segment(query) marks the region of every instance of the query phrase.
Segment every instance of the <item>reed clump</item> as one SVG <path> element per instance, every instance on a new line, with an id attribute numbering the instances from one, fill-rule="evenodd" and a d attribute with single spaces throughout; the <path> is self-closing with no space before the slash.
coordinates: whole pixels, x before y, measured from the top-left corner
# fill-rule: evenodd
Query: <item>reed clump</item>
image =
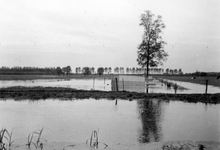
<path id="1" fill-rule="evenodd" d="M 31 145 L 34 145 L 36 149 L 39 147 L 41 148 L 41 150 L 43 149 L 43 143 L 41 143 L 41 139 L 40 141 L 42 133 L 44 128 L 43 128 L 38 132 L 35 131 L 31 133 L 28 135 L 28 143 L 26 145 L 29 147 L 27 148 L 31 148 Z M 37 135 L 37 141 L 36 139 L 35 143 L 33 139 L 35 135 Z"/>
<path id="2" fill-rule="evenodd" d="M 87 144 L 92 148 L 98 149 L 99 145 L 102 144 L 104 145 L 104 149 L 108 147 L 108 145 L 104 143 L 99 141 L 98 135 L 98 131 L 94 130 L 93 130 L 91 134 L 90 140 L 89 138 L 86 142 L 86 144 Z"/>
<path id="3" fill-rule="evenodd" d="M 168 144 L 164 144 L 162 147 L 162 150 L 189 150 L 192 148 L 189 148 L 193 146 L 194 147 L 196 146 L 186 143 L 188 144 L 181 144 L 178 142 L 179 145 Z"/>
<path id="4" fill-rule="evenodd" d="M 5 150 L 10 149 L 11 146 L 14 141 L 12 139 L 13 129 L 10 133 L 8 130 L 3 128 L 0 132 L 0 150 Z M 5 138 L 8 142 L 7 143 L 5 142 L 4 141 Z"/>

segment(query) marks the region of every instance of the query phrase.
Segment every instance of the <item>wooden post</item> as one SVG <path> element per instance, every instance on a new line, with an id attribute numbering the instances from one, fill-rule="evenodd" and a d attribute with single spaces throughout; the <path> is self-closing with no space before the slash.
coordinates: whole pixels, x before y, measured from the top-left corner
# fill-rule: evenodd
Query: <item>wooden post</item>
<path id="1" fill-rule="evenodd" d="M 94 86 L 95 82 L 95 77 L 93 80 L 93 90 L 95 90 Z"/>
<path id="2" fill-rule="evenodd" d="M 111 81 L 111 90 L 114 91 L 114 82 L 112 78 Z"/>
<path id="3" fill-rule="evenodd" d="M 116 86 L 116 91 L 118 91 L 118 80 L 119 79 L 115 78 Z"/>
<path id="4" fill-rule="evenodd" d="M 176 83 L 174 85 L 174 89 L 176 95 L 177 89 L 178 87 Z"/>
<path id="5" fill-rule="evenodd" d="M 116 98 L 115 105 L 117 105 L 117 100 Z"/>
<path id="6" fill-rule="evenodd" d="M 104 91 L 105 89 L 105 76 L 104 78 Z"/>
<path id="7" fill-rule="evenodd" d="M 146 93 L 148 93 L 148 83 L 146 86 Z"/>
<path id="8" fill-rule="evenodd" d="M 207 94 L 208 88 L 208 80 L 206 80 L 206 85 L 205 94 Z"/>
<path id="9" fill-rule="evenodd" d="M 122 79 L 123 83 L 123 92 L 124 90 L 124 79 Z"/>

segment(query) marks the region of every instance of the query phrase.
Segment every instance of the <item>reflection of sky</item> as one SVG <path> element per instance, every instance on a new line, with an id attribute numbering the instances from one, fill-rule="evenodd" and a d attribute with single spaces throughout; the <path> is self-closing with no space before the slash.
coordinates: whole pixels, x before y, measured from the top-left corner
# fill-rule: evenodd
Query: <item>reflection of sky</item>
<path id="1" fill-rule="evenodd" d="M 164 114 L 162 126 L 163 138 L 163 140 L 174 140 L 172 139 L 178 140 L 211 141 L 220 141 L 220 116 L 219 112 L 220 108 L 220 105 L 208 105 L 200 103 L 187 103 L 176 101 L 168 103 L 168 105 L 163 105 L 164 110 L 163 114 Z"/>
<path id="2" fill-rule="evenodd" d="M 174 83 L 187 89 L 188 90 L 177 91 L 180 93 L 205 93 L 205 90 L 206 86 L 204 85 L 187 82 L 185 82 L 170 80 L 165 80 L 173 83 Z M 220 93 L 220 87 L 219 87 L 208 85 L 208 93 Z M 205 79 L 204 82 L 205 84 Z"/>
<path id="3" fill-rule="evenodd" d="M 51 100 L 25 101 L 14 101 L 12 100 L 0 101 L 0 126 L 5 127 L 10 131 L 13 129 L 13 138 L 16 144 L 17 142 L 23 139 L 22 143 L 26 143 L 27 135 L 32 132 L 39 129 L 44 128 L 42 139 L 46 139 L 49 142 L 63 142 L 74 142 L 74 144 L 83 143 L 91 136 L 91 130 L 99 130 L 99 140 L 108 144 L 110 148 L 114 149 L 114 147 L 120 146 L 124 149 L 128 147 L 138 145 L 150 142 L 161 141 L 191 140 L 196 141 L 220 141 L 220 113 L 219 115 L 220 105 L 207 105 L 200 103 L 187 103 L 175 101 L 166 102 L 162 101 L 135 100 L 135 101 L 118 100 L 118 105 L 115 105 L 115 101 L 102 99 L 103 100 L 88 99 L 86 100 L 77 100 L 67 101 Z"/>
<path id="4" fill-rule="evenodd" d="M 106 91 L 110 91 L 111 89 L 111 80 L 107 80 L 101 79 L 97 80 L 96 78 L 95 82 L 93 79 L 76 79 L 66 80 L 50 79 L 48 80 L 42 79 L 40 80 L 24 80 L 26 81 L 20 80 L 4 80 L 0 81 L 0 88 L 4 87 L 17 86 L 42 86 L 47 87 L 45 86 L 60 87 L 66 87 L 78 89 L 90 90 L 92 89 Z M 205 93 L 205 85 L 197 84 L 188 82 L 184 82 L 171 80 L 165 80 L 170 82 L 175 83 L 180 86 L 185 88 L 188 90 L 183 90 L 177 89 L 177 93 Z M 163 84 L 156 80 L 154 81 L 155 85 L 150 85 L 148 89 L 149 93 L 174 93 L 174 91 L 173 87 L 169 88 L 168 88 Z M 146 92 L 145 87 L 142 85 L 138 86 L 128 86 L 123 88 L 127 91 Z M 208 93 L 218 93 L 220 92 L 220 88 L 209 85 L 208 88 Z M 122 86 L 119 86 L 119 90 L 123 90 Z M 94 83 L 94 88 L 93 86 Z"/>
<path id="5" fill-rule="evenodd" d="M 65 87 L 79 89 L 90 90 L 92 89 L 106 91 L 110 91 L 111 89 L 111 84 L 110 80 L 95 80 L 95 81 L 92 79 L 73 79 L 69 80 L 53 79 L 42 79 L 40 80 L 4 80 L 0 81 L 0 88 L 4 87 L 17 86 L 29 86 L 27 87 L 39 86 L 48 87 L 46 86 L 57 87 Z"/>

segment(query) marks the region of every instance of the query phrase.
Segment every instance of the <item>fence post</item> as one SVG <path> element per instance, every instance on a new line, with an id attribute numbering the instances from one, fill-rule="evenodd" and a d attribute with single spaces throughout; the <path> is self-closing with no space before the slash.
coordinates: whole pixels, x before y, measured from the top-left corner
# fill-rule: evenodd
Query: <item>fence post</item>
<path id="1" fill-rule="evenodd" d="M 124 79 L 122 79 L 123 83 L 123 92 L 124 90 Z"/>
<path id="2" fill-rule="evenodd" d="M 146 84 L 146 92 L 148 95 L 148 84 Z"/>
<path id="3" fill-rule="evenodd" d="M 116 86 L 116 91 L 118 91 L 118 80 L 119 79 L 115 78 Z"/>
<path id="4" fill-rule="evenodd" d="M 208 80 L 206 80 L 206 85 L 205 94 L 207 94 L 208 88 Z"/>
<path id="5" fill-rule="evenodd" d="M 176 83 L 174 85 L 174 89 L 176 95 L 177 89 L 178 87 Z"/>
<path id="6" fill-rule="evenodd" d="M 95 82 L 95 77 L 93 80 L 93 90 L 95 90 L 94 86 Z"/>

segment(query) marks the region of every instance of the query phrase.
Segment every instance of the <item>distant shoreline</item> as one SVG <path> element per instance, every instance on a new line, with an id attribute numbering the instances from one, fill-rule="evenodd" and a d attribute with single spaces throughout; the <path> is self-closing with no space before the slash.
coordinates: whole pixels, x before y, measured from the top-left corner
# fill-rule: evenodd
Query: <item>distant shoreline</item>
<path id="1" fill-rule="evenodd" d="M 65 100 L 86 99 L 92 98 L 97 99 L 108 99 L 112 100 L 119 99 L 129 100 L 142 99 L 148 100 L 151 99 L 155 99 L 167 101 L 180 101 L 193 103 L 202 102 L 200 103 L 215 104 L 219 104 L 220 102 L 220 93 L 212 94 L 178 94 L 156 93 L 148 93 L 150 94 L 133 92 L 123 91 L 116 92 L 114 91 L 101 91 L 93 90 L 89 91 L 85 90 L 79 90 L 70 88 L 56 87 L 28 87 L 16 86 L 18 87 L 1 88 L 0 91 L 0 100 L 14 99 L 17 100 L 37 100 L 56 99 Z"/>
<path id="2" fill-rule="evenodd" d="M 89 75 L 75 74 L 71 75 L 73 74 L 67 76 L 62 75 L 58 76 L 59 75 L 0 75 L 0 80 L 28 80 L 45 79 L 95 79 L 93 78 L 100 79 L 98 78 L 103 79 L 110 79 L 114 76 L 116 75 L 111 74 L 97 75 Z"/>

